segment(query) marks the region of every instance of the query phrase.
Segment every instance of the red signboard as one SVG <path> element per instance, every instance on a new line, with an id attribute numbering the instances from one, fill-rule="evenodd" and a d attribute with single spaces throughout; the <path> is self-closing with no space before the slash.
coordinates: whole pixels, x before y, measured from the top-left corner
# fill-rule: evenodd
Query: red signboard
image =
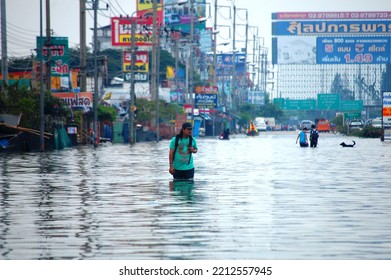
<path id="1" fill-rule="evenodd" d="M 115 17 L 111 19 L 112 42 L 112 46 L 124 46 L 128 47 L 131 46 L 131 26 L 132 20 L 136 25 L 135 46 L 152 46 L 152 33 L 144 29 L 143 26 L 152 24 L 152 18 L 127 18 Z"/>
<path id="2" fill-rule="evenodd" d="M 201 94 L 217 94 L 218 92 L 218 87 L 216 86 L 196 86 L 195 89 L 195 93 L 199 94 L 203 93 Z"/>

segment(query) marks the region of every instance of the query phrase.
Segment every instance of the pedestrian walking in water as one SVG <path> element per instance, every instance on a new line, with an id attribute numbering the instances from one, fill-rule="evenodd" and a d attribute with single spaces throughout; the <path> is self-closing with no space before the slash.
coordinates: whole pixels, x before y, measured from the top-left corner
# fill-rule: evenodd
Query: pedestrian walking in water
<path id="1" fill-rule="evenodd" d="M 169 147 L 169 165 L 170 163 L 169 171 L 173 176 L 174 180 L 193 180 L 194 176 L 194 167 L 193 158 L 192 154 L 198 153 L 198 149 L 196 141 L 192 135 L 192 126 L 190 122 L 185 122 L 182 126 L 181 132 L 171 139 Z"/>
<path id="2" fill-rule="evenodd" d="M 318 140 L 319 136 L 319 134 L 318 130 L 317 130 L 315 125 L 314 124 L 311 126 L 310 135 L 310 147 L 317 147 Z"/>
<path id="3" fill-rule="evenodd" d="M 307 147 L 309 146 L 308 142 L 307 131 L 308 131 L 306 127 L 304 127 L 300 132 L 297 137 L 296 140 L 296 145 L 299 140 L 300 147 Z"/>

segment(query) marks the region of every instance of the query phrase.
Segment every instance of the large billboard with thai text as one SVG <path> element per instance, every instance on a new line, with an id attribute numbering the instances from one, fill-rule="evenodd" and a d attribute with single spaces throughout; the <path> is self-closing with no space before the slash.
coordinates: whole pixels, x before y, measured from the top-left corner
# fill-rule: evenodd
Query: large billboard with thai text
<path id="1" fill-rule="evenodd" d="M 388 21 L 278 21 L 272 23 L 272 36 L 299 36 L 330 35 L 334 36 L 339 35 L 366 35 L 370 34 L 375 35 L 388 35 L 391 31 L 391 21 L 387 20 Z"/>
<path id="2" fill-rule="evenodd" d="M 364 36 L 360 37 L 356 36 L 348 37 L 347 36 L 339 37 L 332 36 L 328 37 L 302 36 L 303 37 L 293 36 L 282 36 L 277 38 L 273 38 L 273 60 L 274 64 L 386 64 L 390 63 L 391 55 L 390 38 L 382 36 Z"/>
<path id="3" fill-rule="evenodd" d="M 137 8 L 137 18 L 153 18 L 153 1 L 149 0 L 136 0 Z M 164 22 L 163 15 L 163 11 L 164 1 L 162 0 L 156 0 L 157 4 L 157 23 L 159 24 L 163 24 Z"/>
<path id="4" fill-rule="evenodd" d="M 45 44 L 47 44 L 46 37 L 42 37 L 43 45 L 42 49 L 41 42 L 41 37 L 37 37 L 36 40 L 37 50 L 43 50 L 37 52 L 37 60 L 40 61 L 41 54 L 43 54 L 43 58 L 46 62 L 50 56 L 50 68 L 51 76 L 55 77 L 64 76 L 69 76 L 69 56 L 68 41 L 68 37 L 50 37 L 50 48 Z"/>
<path id="5" fill-rule="evenodd" d="M 135 46 L 152 46 L 152 33 L 144 28 L 145 25 L 150 25 L 152 22 L 150 18 L 130 18 L 113 17 L 111 20 L 111 24 L 112 46 L 116 46 L 129 47 L 131 46 L 131 22 L 133 21 L 135 25 Z"/>
<path id="6" fill-rule="evenodd" d="M 149 71 L 149 62 L 148 64 L 149 59 L 148 52 L 144 51 L 138 51 L 140 52 L 136 52 L 136 58 L 134 68 L 134 72 L 139 73 L 137 72 L 144 73 L 148 73 Z M 131 52 L 129 51 L 124 51 L 123 55 L 123 71 L 126 72 L 130 72 L 132 71 L 131 66 L 132 59 Z"/>
<path id="7" fill-rule="evenodd" d="M 391 32 L 391 12 L 282 12 L 272 14 L 272 60 L 273 64 L 389 64 L 391 59 L 391 40 L 389 36 Z"/>

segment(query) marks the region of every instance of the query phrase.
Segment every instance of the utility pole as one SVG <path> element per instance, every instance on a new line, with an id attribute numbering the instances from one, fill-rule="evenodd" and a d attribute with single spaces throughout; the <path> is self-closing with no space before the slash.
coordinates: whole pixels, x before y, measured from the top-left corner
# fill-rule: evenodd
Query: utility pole
<path id="1" fill-rule="evenodd" d="M 194 10 L 194 0 L 190 0 L 190 46 L 189 67 L 189 102 L 191 105 L 191 122 L 193 122 L 194 118 L 194 114 L 193 89 L 193 75 L 194 71 L 193 67 L 194 41 L 194 20 L 195 15 Z M 193 18 L 193 14 L 194 12 L 194 16 Z"/>
<path id="2" fill-rule="evenodd" d="M 5 90 L 5 85 L 8 84 L 8 64 L 7 43 L 7 33 L 6 22 L 7 24 L 6 15 L 6 0 L 1 0 L 1 36 L 2 64 L 2 69 L 3 85 L 3 89 L 7 97 L 7 93 Z"/>
<path id="3" fill-rule="evenodd" d="M 157 106 L 158 100 L 158 91 L 157 74 L 158 76 L 157 69 L 157 48 L 160 46 L 157 46 L 157 0 L 152 0 L 153 2 L 153 7 L 152 5 L 153 13 L 153 25 L 152 42 L 152 56 L 151 89 L 151 99 L 156 101 L 155 124 L 156 122 L 156 133 L 158 134 L 158 129 L 159 125 L 158 120 L 158 115 L 159 115 Z M 157 137 L 158 140 L 158 135 Z"/>
<path id="4" fill-rule="evenodd" d="M 129 129 L 129 143 L 134 145 L 135 141 L 134 118 L 135 94 L 135 69 L 134 71 L 136 58 L 135 39 L 135 33 L 136 25 L 133 15 L 131 18 L 131 82 L 130 95 L 129 116 L 129 122 L 130 120 Z"/>
<path id="5" fill-rule="evenodd" d="M 50 11 L 50 0 L 46 0 L 46 44 L 45 42 L 47 53 L 46 72 L 46 90 L 50 92 L 51 92 L 51 52 L 52 48 L 51 43 L 51 30 Z"/>
<path id="6" fill-rule="evenodd" d="M 94 0 L 93 2 L 94 18 L 94 36 L 93 41 L 94 41 L 93 45 L 94 49 L 94 85 L 93 106 L 93 114 L 94 118 L 93 125 L 93 143 L 95 147 L 96 147 L 98 143 L 97 134 L 97 129 L 98 119 L 97 115 L 98 97 L 98 79 L 97 54 L 98 50 L 97 31 L 97 13 L 99 4 L 99 0 Z"/>
<path id="7" fill-rule="evenodd" d="M 93 126 L 93 135 L 92 139 L 95 148 L 97 146 L 99 142 L 98 135 L 98 110 L 98 97 L 99 93 L 98 82 L 98 62 L 97 64 L 98 56 L 98 50 L 97 27 L 97 16 L 99 8 L 99 0 L 92 0 L 92 7 L 94 14 L 94 19 L 93 42 L 93 49 L 94 71 L 94 83 L 93 106 L 93 119 L 94 117 Z M 106 9 L 108 8 L 107 6 Z"/>
<path id="8" fill-rule="evenodd" d="M 80 92 L 84 92 L 87 90 L 86 87 L 86 69 L 87 65 L 86 38 L 86 0 L 80 0 L 80 70 L 79 74 L 80 80 Z"/>
<path id="9" fill-rule="evenodd" d="M 236 113 L 236 105 L 235 86 L 235 82 L 236 62 L 235 51 L 236 53 L 235 44 L 236 22 L 236 7 L 234 4 L 233 9 L 234 16 L 233 21 L 233 41 L 232 60 L 232 66 L 231 93 L 231 107 L 234 113 Z M 235 125 L 233 129 L 233 132 L 236 132 L 236 121 L 234 118 L 234 123 Z"/>
<path id="10" fill-rule="evenodd" d="M 40 49 L 38 49 L 38 52 L 40 52 L 40 151 L 43 152 L 45 151 L 44 129 L 44 124 L 45 126 L 44 119 L 44 89 L 43 68 L 43 50 L 44 46 L 43 37 L 43 5 L 42 0 L 40 0 Z"/>
<path id="11" fill-rule="evenodd" d="M 214 13 L 214 25 L 213 29 L 215 32 L 213 33 L 214 37 L 213 39 L 214 43 L 213 54 L 213 86 L 216 86 L 217 82 L 216 70 L 217 70 L 217 32 L 216 34 L 217 26 L 217 20 L 218 4 L 218 0 L 215 0 L 215 5 L 214 3 L 215 8 Z"/>

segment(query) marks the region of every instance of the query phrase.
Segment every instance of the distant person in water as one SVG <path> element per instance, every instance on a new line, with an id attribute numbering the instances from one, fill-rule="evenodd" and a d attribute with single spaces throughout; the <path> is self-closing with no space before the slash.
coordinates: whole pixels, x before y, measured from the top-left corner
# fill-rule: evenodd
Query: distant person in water
<path id="1" fill-rule="evenodd" d="M 297 137 L 296 140 L 296 145 L 299 140 L 300 147 L 307 147 L 309 146 L 308 142 L 307 131 L 308 131 L 306 127 L 304 127 L 300 132 Z"/>
<path id="2" fill-rule="evenodd" d="M 173 176 L 174 180 L 181 180 L 179 179 L 192 180 L 194 177 L 194 167 L 193 158 L 192 154 L 198 153 L 198 149 L 196 141 L 192 135 L 192 126 L 190 122 L 186 122 L 182 124 L 182 128 L 179 134 L 172 138 L 169 147 L 169 165 L 170 163 L 169 172 Z"/>

